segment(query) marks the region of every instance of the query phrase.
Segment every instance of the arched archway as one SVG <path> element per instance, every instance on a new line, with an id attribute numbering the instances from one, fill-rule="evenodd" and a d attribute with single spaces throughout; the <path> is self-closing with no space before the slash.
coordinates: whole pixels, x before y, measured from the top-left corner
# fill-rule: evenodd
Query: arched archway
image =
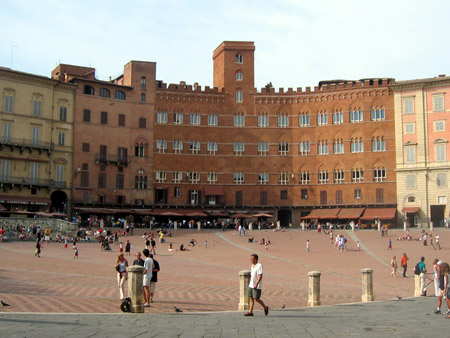
<path id="1" fill-rule="evenodd" d="M 67 213 L 67 194 L 61 190 L 57 190 L 52 193 L 50 197 L 51 199 L 51 212 Z"/>

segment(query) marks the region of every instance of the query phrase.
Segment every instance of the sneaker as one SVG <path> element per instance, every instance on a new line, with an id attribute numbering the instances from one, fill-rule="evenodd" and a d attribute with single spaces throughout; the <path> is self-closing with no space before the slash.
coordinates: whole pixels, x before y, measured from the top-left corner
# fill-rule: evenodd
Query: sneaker
<path id="1" fill-rule="evenodd" d="M 253 313 L 247 312 L 249 313 L 244 314 L 244 316 L 253 316 Z"/>
<path id="2" fill-rule="evenodd" d="M 447 315 L 450 315 L 450 309 L 449 309 L 443 314 Z"/>
<path id="3" fill-rule="evenodd" d="M 441 311 L 437 309 L 433 312 L 436 314 L 441 314 Z"/>
<path id="4" fill-rule="evenodd" d="M 267 305 L 266 308 L 264 310 L 265 316 L 267 316 L 269 312 L 269 308 Z"/>
<path id="5" fill-rule="evenodd" d="M 150 307 L 150 304 L 146 303 L 142 306 L 146 307 Z"/>

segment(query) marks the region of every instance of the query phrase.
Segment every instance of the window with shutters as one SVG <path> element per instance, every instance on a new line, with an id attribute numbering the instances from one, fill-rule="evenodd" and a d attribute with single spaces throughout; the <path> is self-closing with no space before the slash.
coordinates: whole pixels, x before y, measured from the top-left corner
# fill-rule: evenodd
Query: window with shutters
<path id="1" fill-rule="evenodd" d="M 320 191 L 320 204 L 322 205 L 326 205 L 327 203 L 327 191 Z"/>
<path id="2" fill-rule="evenodd" d="M 87 109 L 84 109 L 83 112 L 83 122 L 90 122 L 90 115 L 91 111 Z"/>
<path id="3" fill-rule="evenodd" d="M 263 205 L 267 205 L 267 191 L 261 191 L 260 194 L 260 204 Z"/>
<path id="4" fill-rule="evenodd" d="M 123 114 L 119 114 L 118 117 L 118 125 L 121 126 L 125 126 L 125 115 Z"/>

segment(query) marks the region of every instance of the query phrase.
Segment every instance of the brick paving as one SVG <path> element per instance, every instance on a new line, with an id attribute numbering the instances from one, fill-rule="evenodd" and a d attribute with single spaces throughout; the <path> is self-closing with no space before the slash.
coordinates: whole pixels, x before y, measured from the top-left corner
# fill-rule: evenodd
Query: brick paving
<path id="1" fill-rule="evenodd" d="M 328 236 L 312 231 L 291 230 L 283 233 L 257 230 L 249 233 L 243 238 L 233 231 L 222 232 L 178 230 L 168 243 L 157 243 L 156 258 L 161 266 L 154 304 L 145 311 L 152 313 L 171 313 L 175 305 L 185 312 L 214 311 L 237 311 L 239 291 L 238 271 L 250 269 L 249 254 L 257 252 L 264 267 L 263 298 L 274 310 L 284 305 L 288 308 L 305 307 L 307 302 L 308 271 L 316 270 L 321 271 L 321 299 L 323 305 L 361 302 L 361 268 L 372 268 L 374 272 L 374 291 L 376 300 L 411 297 L 414 291 L 414 281 L 410 278 L 402 278 L 400 268 L 397 279 L 390 276 L 390 269 L 387 265 L 394 254 L 398 260 L 404 251 L 410 258 L 408 271 L 410 275 L 416 262 L 424 255 L 429 268 L 435 257 L 448 261 L 450 246 L 450 231 L 440 228 L 432 234 L 440 233 L 442 250 L 435 250 L 424 247 L 420 241 L 396 241 L 403 231 L 391 230 L 388 237 L 381 237 L 378 232 L 369 230 L 357 231 L 352 236 L 346 231 L 338 231 L 334 233 L 344 233 L 349 240 L 347 252 L 334 251 Z M 81 313 L 118 313 L 120 304 L 115 272 L 113 267 L 118 253 L 118 245 L 112 245 L 113 252 L 101 252 L 99 243 L 78 243 L 80 258 L 74 261 L 71 247 L 66 249 L 59 243 L 44 245 L 41 259 L 34 256 L 34 242 L 11 241 L 0 243 L 0 299 L 12 305 L 0 310 L 4 312 Z M 136 235 L 128 237 L 132 245 L 132 256 L 127 257 L 132 263 L 135 251 L 143 249 L 144 243 L 139 230 L 135 230 Z M 186 246 L 191 238 L 195 238 L 199 245 L 188 252 L 167 252 L 170 241 L 176 249 L 182 242 Z M 272 243 L 266 253 L 262 245 L 247 242 L 248 236 L 254 236 L 256 240 L 269 237 Z M 357 238 L 370 253 L 355 250 Z M 311 242 L 311 254 L 306 254 L 306 238 Z M 420 230 L 410 230 L 413 237 L 419 237 Z M 393 250 L 387 250 L 389 237 L 393 243 Z M 202 246 L 205 240 L 209 241 L 207 249 Z M 433 293 L 429 286 L 429 294 Z"/>

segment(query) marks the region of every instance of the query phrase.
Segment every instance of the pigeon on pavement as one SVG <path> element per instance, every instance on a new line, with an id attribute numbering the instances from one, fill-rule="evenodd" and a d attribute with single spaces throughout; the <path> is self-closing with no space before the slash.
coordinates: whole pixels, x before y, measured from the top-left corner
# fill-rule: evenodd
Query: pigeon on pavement
<path id="1" fill-rule="evenodd" d="M 175 306 L 174 305 L 175 312 L 183 312 L 183 311 Z"/>
<path id="2" fill-rule="evenodd" d="M 3 307 L 4 305 L 4 307 L 11 306 L 3 301 L 0 301 Z"/>

